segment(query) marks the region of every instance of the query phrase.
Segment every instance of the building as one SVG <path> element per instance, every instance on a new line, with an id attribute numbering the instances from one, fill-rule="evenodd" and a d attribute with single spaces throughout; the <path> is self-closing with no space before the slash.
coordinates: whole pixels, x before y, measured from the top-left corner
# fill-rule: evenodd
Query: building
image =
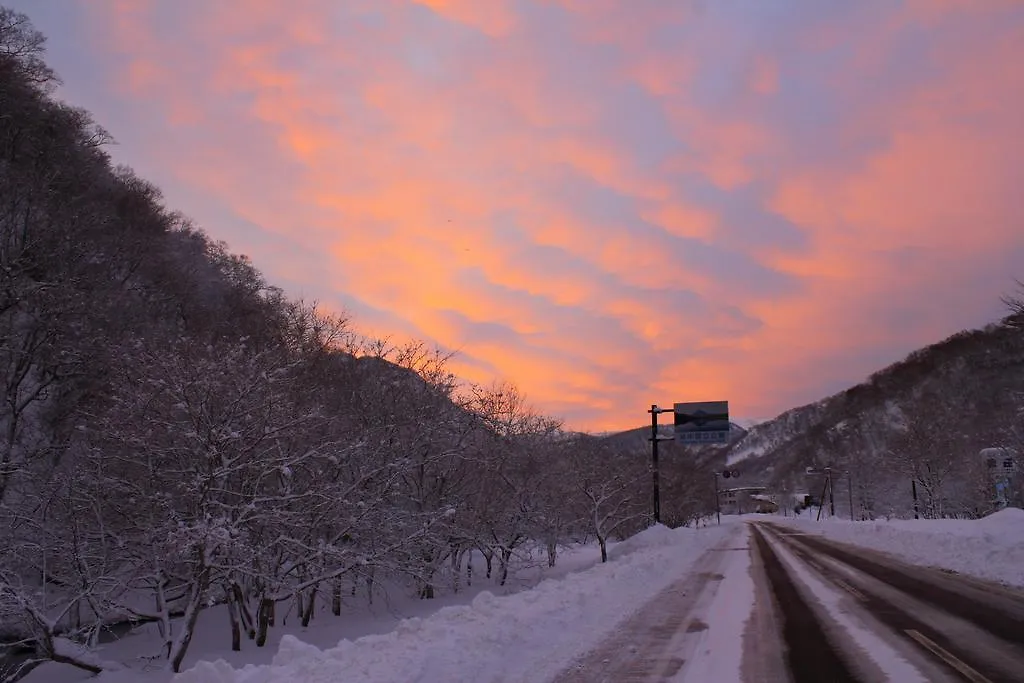
<path id="1" fill-rule="evenodd" d="M 748 486 L 719 490 L 719 505 L 721 514 L 744 514 L 758 511 L 758 501 L 754 498 L 762 495 L 767 489 L 762 486 Z"/>
<path id="2" fill-rule="evenodd" d="M 980 449 L 979 456 L 991 480 L 993 489 L 993 502 L 997 508 L 1022 504 L 1021 495 L 1020 460 L 1019 453 L 1014 449 L 1003 447 L 993 447 Z"/>
<path id="3" fill-rule="evenodd" d="M 761 514 L 774 514 L 778 512 L 780 507 L 773 496 L 762 494 L 756 494 L 749 496 L 754 507 L 754 512 Z"/>

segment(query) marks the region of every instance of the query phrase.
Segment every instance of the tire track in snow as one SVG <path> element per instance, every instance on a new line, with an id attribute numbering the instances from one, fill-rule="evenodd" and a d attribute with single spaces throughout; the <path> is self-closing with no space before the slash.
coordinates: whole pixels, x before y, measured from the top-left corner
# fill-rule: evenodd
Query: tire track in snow
<path id="1" fill-rule="evenodd" d="M 777 527 L 767 525 L 773 537 L 785 545 L 800 562 L 814 569 L 822 578 L 852 595 L 861 607 L 898 637 L 908 639 L 956 678 L 974 683 L 1017 683 L 1024 679 L 1024 648 L 1019 647 L 1024 632 L 1006 627 L 1014 621 L 1013 604 L 992 607 L 992 594 L 968 582 L 962 582 L 964 593 L 958 593 L 952 577 L 934 576 L 921 568 L 874 560 L 811 536 L 789 534 Z"/>
<path id="2" fill-rule="evenodd" d="M 657 595 L 624 623 L 598 647 L 584 655 L 554 679 L 554 683 L 635 683 L 670 680 L 680 672 L 689 656 L 704 638 L 708 627 L 700 618 L 713 599 L 724 577 L 721 571 L 729 552 L 748 552 L 747 545 L 740 546 L 737 537 L 745 530 L 739 526 L 717 546 L 706 551 L 695 563 L 691 571 Z"/>
<path id="3" fill-rule="evenodd" d="M 774 601 L 781 620 L 781 630 L 786 649 L 786 657 L 793 683 L 861 683 L 836 646 L 826 635 L 827 631 L 814 610 L 808 603 L 785 567 L 757 525 L 751 525 L 754 540 L 774 596 Z"/>
<path id="4" fill-rule="evenodd" d="M 882 563 L 857 550 L 810 535 L 803 535 L 798 538 L 800 543 L 883 582 L 906 594 L 939 607 L 944 611 L 976 624 L 1005 641 L 1024 646 L 1024 597 L 1007 590 L 983 587 L 946 575 L 938 576 L 927 570 L 915 568 L 911 574 L 906 566 L 900 567 L 893 562 Z M 770 525 L 776 536 L 785 541 L 789 535 Z"/>

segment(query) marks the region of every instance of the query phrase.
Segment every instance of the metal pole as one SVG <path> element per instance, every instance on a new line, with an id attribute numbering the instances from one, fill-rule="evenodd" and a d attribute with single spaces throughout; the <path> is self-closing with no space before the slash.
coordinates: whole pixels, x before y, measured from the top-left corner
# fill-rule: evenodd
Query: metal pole
<path id="1" fill-rule="evenodd" d="M 832 517 L 835 518 L 836 514 L 835 509 L 834 490 L 833 485 L 832 473 L 831 469 L 827 469 L 827 475 L 828 493 L 830 501 L 830 512 Z"/>
<path id="2" fill-rule="evenodd" d="M 851 521 L 854 521 L 854 510 L 852 490 L 852 473 L 849 471 L 847 471 L 848 485 L 848 490 L 850 511 L 850 515 Z"/>
<path id="3" fill-rule="evenodd" d="M 912 490 L 914 513 L 914 518 L 919 520 L 918 495 L 917 497 L 916 479 L 912 479 Z"/>
<path id="4" fill-rule="evenodd" d="M 651 435 L 652 447 L 653 508 L 654 524 L 660 523 L 660 501 L 659 478 L 658 445 L 658 418 L 659 410 L 657 404 L 652 404 L 651 408 L 652 422 L 652 431 Z"/>
<path id="5" fill-rule="evenodd" d="M 713 474 L 715 490 L 716 514 L 719 526 L 721 522 L 720 517 L 720 501 L 718 485 L 718 473 L 714 472 Z"/>
<path id="6" fill-rule="evenodd" d="M 817 517 L 817 521 L 821 520 L 825 499 L 828 489 L 828 477 L 826 476 L 825 484 L 824 484 L 819 501 L 819 508 Z"/>

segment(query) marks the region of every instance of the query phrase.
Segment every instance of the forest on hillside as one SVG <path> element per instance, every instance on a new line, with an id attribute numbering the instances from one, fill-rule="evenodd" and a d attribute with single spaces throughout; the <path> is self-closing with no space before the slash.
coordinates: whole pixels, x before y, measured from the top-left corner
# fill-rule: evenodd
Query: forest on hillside
<path id="1" fill-rule="evenodd" d="M 502 582 L 513 554 L 555 563 L 559 547 L 575 539 L 596 538 L 603 554 L 606 540 L 628 535 L 650 524 L 650 479 L 646 444 L 627 445 L 564 431 L 558 421 L 534 412 L 513 384 L 470 385 L 451 374 L 447 355 L 422 343 L 367 339 L 344 317 L 289 298 L 250 263 L 162 202 L 160 189 L 109 159 L 110 136 L 87 112 L 55 98 L 56 76 L 44 63 L 44 37 L 20 14 L 0 8 L 0 487 L 0 640 L 4 649 L 23 653 L 6 680 L 15 680 L 37 661 L 56 660 L 98 673 L 105 665 L 90 652 L 105 625 L 115 621 L 148 620 L 158 622 L 164 645 L 154 656 L 178 671 L 205 606 L 226 603 L 232 619 L 223 636 L 236 649 L 263 645 L 282 602 L 308 620 L 321 613 L 343 618 L 347 601 L 370 599 L 384 580 L 430 599 L 438 590 L 458 590 L 467 553 L 485 557 L 490 581 Z M 665 464 L 665 519 L 680 525 L 708 512 L 711 501 L 679 461 Z"/>
<path id="2" fill-rule="evenodd" d="M 965 331 L 909 354 L 906 358 L 872 374 L 865 382 L 815 403 L 788 411 L 772 421 L 755 426 L 732 450 L 731 458 L 750 457 L 747 466 L 761 471 L 763 483 L 777 493 L 807 493 L 820 500 L 825 489 L 821 470 L 832 467 L 835 498 L 841 515 L 862 519 L 916 516 L 930 518 L 983 516 L 1004 505 L 1024 506 L 1024 346 L 1024 286 L 1017 295 L 1006 296 L 1007 317 L 982 329 Z"/>

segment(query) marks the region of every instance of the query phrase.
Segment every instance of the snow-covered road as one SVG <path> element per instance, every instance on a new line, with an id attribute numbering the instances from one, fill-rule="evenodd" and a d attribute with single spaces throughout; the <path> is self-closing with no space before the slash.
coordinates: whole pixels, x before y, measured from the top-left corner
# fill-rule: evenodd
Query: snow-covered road
<path id="1" fill-rule="evenodd" d="M 749 574 L 749 553 L 747 528 L 735 524 L 720 542 L 703 553 L 696 561 L 688 574 L 681 577 L 659 593 L 629 619 L 616 628 L 598 647 L 577 660 L 555 679 L 555 683 L 609 683 L 677 679 L 681 681 L 739 681 L 742 650 L 741 634 L 753 599 L 753 586 Z"/>
<path id="2" fill-rule="evenodd" d="M 980 580 L 978 576 L 1014 577 L 1012 562 L 1020 511 L 1012 510 L 987 520 L 968 522 L 950 520 L 884 529 L 884 525 L 837 526 L 818 524 L 810 534 L 790 525 L 749 520 L 696 560 L 689 576 L 680 577 L 606 637 L 600 646 L 580 656 L 555 679 L 555 683 L 668 682 L 820 683 L 933 682 L 1010 683 L 1024 680 L 1024 595 L 1017 589 Z M 915 539 L 905 546 L 918 549 L 930 538 L 933 548 L 947 551 L 944 555 L 925 558 L 926 564 L 974 568 L 971 553 L 961 550 L 983 548 L 983 556 L 1003 559 L 970 576 L 905 562 L 892 555 L 827 540 L 834 527 L 847 537 L 861 532 L 869 542 L 904 537 Z M 998 553 L 999 543 L 1006 543 L 1006 553 Z"/>
<path id="3" fill-rule="evenodd" d="M 837 543 L 781 525 L 755 524 L 753 528 L 760 562 L 768 574 L 775 595 L 774 608 L 785 642 L 786 659 L 793 681 L 887 681 L 912 682 L 969 681 L 973 683 L 1012 683 L 1024 680 L 1024 596 L 1019 591 L 915 565 L 909 565 L 881 553 Z"/>

